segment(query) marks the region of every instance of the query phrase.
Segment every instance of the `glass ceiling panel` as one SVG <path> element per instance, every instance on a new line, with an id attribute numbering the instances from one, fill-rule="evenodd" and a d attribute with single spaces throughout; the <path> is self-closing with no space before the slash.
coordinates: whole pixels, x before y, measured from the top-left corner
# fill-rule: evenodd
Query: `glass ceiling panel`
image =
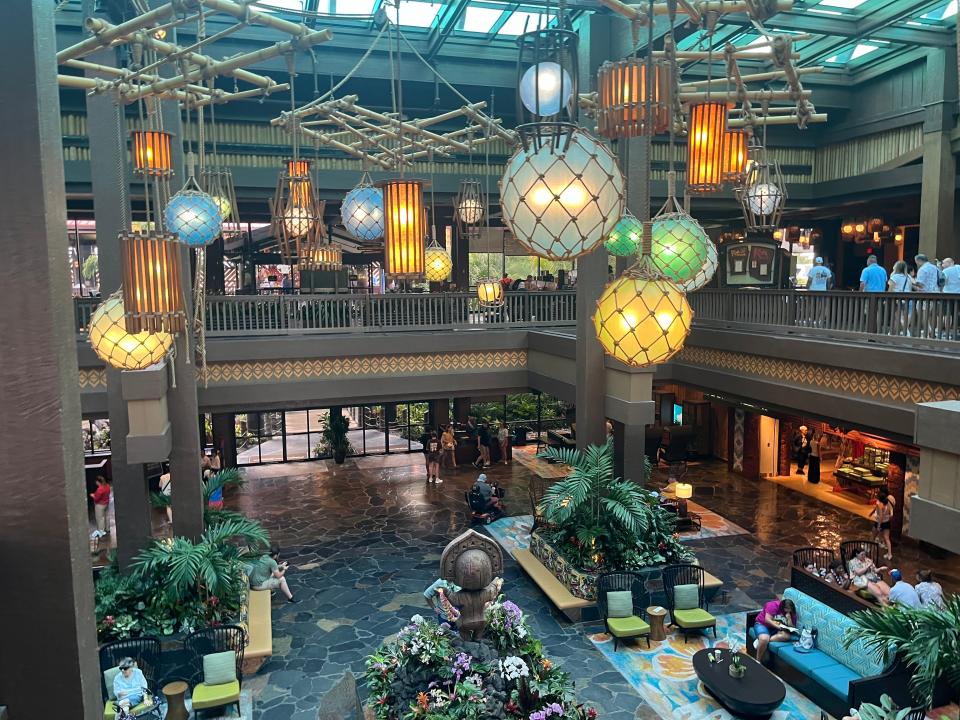
<path id="1" fill-rule="evenodd" d="M 464 17 L 463 30 L 468 32 L 489 33 L 495 24 L 503 14 L 504 8 L 499 8 L 479 7 L 471 5 L 467 7 Z"/>
<path id="2" fill-rule="evenodd" d="M 957 16 L 958 4 L 957 0 L 951 0 L 950 2 L 934 10 L 921 15 L 919 19 L 929 21 L 942 22 Z"/>
<path id="3" fill-rule="evenodd" d="M 444 3 L 435 1 L 423 0 L 401 0 L 398 8 L 390 6 L 384 8 L 390 20 L 404 26 L 427 28 L 431 26 Z"/>
<path id="4" fill-rule="evenodd" d="M 854 9 L 863 4 L 867 0 L 821 0 L 817 7 L 823 7 L 823 6 L 847 9 Z"/>
<path id="5" fill-rule="evenodd" d="M 339 15 L 372 15 L 376 0 L 320 0 L 320 5 L 329 4 L 332 11 Z"/>
<path id="6" fill-rule="evenodd" d="M 554 19 L 554 15 L 547 15 L 539 13 L 523 11 L 515 11 L 499 30 L 498 35 L 519 35 L 533 30 L 546 28 Z"/>

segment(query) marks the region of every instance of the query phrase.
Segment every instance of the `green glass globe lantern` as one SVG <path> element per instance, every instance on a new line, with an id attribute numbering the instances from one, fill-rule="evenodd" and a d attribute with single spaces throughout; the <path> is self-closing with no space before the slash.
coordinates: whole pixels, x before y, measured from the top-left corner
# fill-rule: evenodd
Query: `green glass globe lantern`
<path id="1" fill-rule="evenodd" d="M 639 249 L 642 235 L 642 224 L 631 212 L 626 211 L 609 235 L 604 243 L 607 250 L 610 254 L 619 257 L 626 257 L 636 255 Z"/>
<path id="2" fill-rule="evenodd" d="M 712 242 L 703 228 L 693 217 L 677 208 L 675 212 L 663 212 L 653 219 L 652 236 L 652 262 L 667 277 L 675 282 L 687 293 L 698 289 L 710 281 L 717 267 L 716 252 Z"/>

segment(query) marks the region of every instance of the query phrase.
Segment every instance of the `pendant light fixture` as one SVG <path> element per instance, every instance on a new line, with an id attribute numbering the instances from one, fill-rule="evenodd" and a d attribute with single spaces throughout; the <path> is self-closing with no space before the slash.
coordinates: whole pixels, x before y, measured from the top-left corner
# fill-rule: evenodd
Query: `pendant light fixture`
<path id="1" fill-rule="evenodd" d="M 217 128 L 215 116 L 215 104 L 210 104 L 211 117 L 210 122 L 211 146 L 211 152 L 207 161 L 201 169 L 199 183 L 203 191 L 209 195 L 217 206 L 220 214 L 221 226 L 221 234 L 227 234 L 226 225 L 230 224 L 231 234 L 239 233 L 239 210 L 232 173 L 229 168 L 220 165 L 217 144 Z M 215 90 L 213 78 L 207 80 L 210 92 L 212 96 Z"/>
<path id="2" fill-rule="evenodd" d="M 111 367 L 120 370 L 143 370 L 163 360 L 172 349 L 174 342 L 173 335 L 166 332 L 144 330 L 134 333 L 127 330 L 122 290 L 117 290 L 103 301 L 94 311 L 90 319 L 88 334 L 88 339 L 92 348 L 98 357 Z"/>
<path id="3" fill-rule="evenodd" d="M 503 306 L 506 302 L 505 289 L 499 280 L 491 273 L 490 252 L 485 252 L 486 274 L 477 281 L 476 288 L 478 304 L 481 309 L 494 310 Z M 486 204 L 489 198 L 491 168 L 490 163 L 490 157 L 489 126 L 485 130 L 487 142 L 484 143 L 484 171 L 485 191 L 482 196 L 486 234 L 485 236 L 488 242 L 491 235 L 490 213 Z M 460 219 L 458 223 L 459 232 L 468 236 L 468 245 L 471 239 L 479 236 L 479 228 Z M 495 95 L 491 90 L 490 102 L 491 114 L 495 106 Z M 505 257 L 503 263 L 505 267 Z"/>
<path id="4" fill-rule="evenodd" d="M 723 141 L 721 176 L 722 181 L 736 186 L 742 183 L 746 173 L 748 156 L 747 131 L 740 129 L 730 129 L 725 131 Z"/>
<path id="5" fill-rule="evenodd" d="M 351 190 L 345 196 L 341 206 L 341 222 L 349 234 L 361 242 L 372 242 L 381 239 L 384 234 L 384 218 L 383 193 L 381 189 L 374 186 L 368 173 L 364 172 L 359 183 Z"/>
<path id="6" fill-rule="evenodd" d="M 440 246 L 435 238 L 431 239 L 425 250 L 425 279 L 429 282 L 442 282 L 448 279 L 452 270 L 453 263 L 450 254 L 441 246 Z"/>
<path id="7" fill-rule="evenodd" d="M 726 103 L 708 101 L 691 105 L 689 112 L 687 154 L 687 190 L 692 193 L 707 193 L 719 191 L 722 187 L 724 136 L 726 131 L 727 113 Z"/>
<path id="8" fill-rule="evenodd" d="M 462 180 L 455 202 L 457 220 L 465 226 L 477 226 L 484 218 L 486 205 L 485 194 L 478 180 Z"/>
<path id="9" fill-rule="evenodd" d="M 781 173 L 779 162 L 769 160 L 765 143 L 751 143 L 748 151 L 749 157 L 748 168 L 742 185 L 736 192 L 748 231 L 772 232 L 779 226 L 787 196 L 786 186 Z"/>
<path id="10" fill-rule="evenodd" d="M 164 211 L 164 218 L 167 229 L 176 236 L 180 242 L 190 247 L 199 248 L 209 245 L 219 236 L 222 230 L 221 212 L 220 208 L 213 198 L 201 189 L 194 175 L 194 154 L 188 153 L 188 176 L 185 184 L 169 202 Z"/>
<path id="11" fill-rule="evenodd" d="M 408 280 L 420 279 L 424 276 L 425 260 L 425 252 L 424 241 L 426 234 L 425 210 L 423 196 L 423 182 L 419 180 L 403 179 L 382 181 L 378 186 L 383 191 L 384 211 L 384 229 L 386 272 L 392 277 Z"/>
<path id="12" fill-rule="evenodd" d="M 666 100 L 670 72 L 668 65 L 662 62 L 653 62 L 653 74 L 651 108 L 649 119 L 646 113 L 646 66 L 644 60 L 634 56 L 615 62 L 605 62 L 598 71 L 597 85 L 598 89 L 596 117 L 598 134 L 607 139 L 620 139 L 634 137 L 648 133 L 659 134 L 667 131 L 670 117 L 670 109 Z"/>
<path id="13" fill-rule="evenodd" d="M 125 231 L 120 234 L 122 275 L 123 307 L 130 309 L 126 314 L 126 330 L 130 333 L 174 333 L 184 331 L 185 321 L 180 272 L 180 247 L 175 236 L 168 233 L 134 233 Z"/>
<path id="14" fill-rule="evenodd" d="M 628 257 L 636 254 L 640 248 L 642 233 L 642 223 L 627 209 L 608 237 L 604 244 L 610 254 L 619 257 Z"/>
<path id="15" fill-rule="evenodd" d="M 672 170 L 668 172 L 668 198 L 652 221 L 651 236 L 651 262 L 663 275 L 677 283 L 685 292 L 692 292 L 702 287 L 712 279 L 717 267 L 717 255 L 715 247 L 703 227 L 680 206 L 675 194 L 675 174 Z"/>
<path id="16" fill-rule="evenodd" d="M 524 33 L 518 38 L 519 52 L 517 84 L 518 92 L 518 114 L 521 124 L 547 121 L 576 122 L 578 111 L 578 79 L 579 73 L 577 55 L 578 35 L 566 26 L 564 20 L 559 18 L 559 28 L 539 29 Z"/>
<path id="17" fill-rule="evenodd" d="M 145 175 L 160 177 L 168 177 L 173 174 L 172 167 L 171 134 L 157 130 L 137 130 L 131 133 L 132 145 L 131 149 L 134 173 L 141 177 Z"/>

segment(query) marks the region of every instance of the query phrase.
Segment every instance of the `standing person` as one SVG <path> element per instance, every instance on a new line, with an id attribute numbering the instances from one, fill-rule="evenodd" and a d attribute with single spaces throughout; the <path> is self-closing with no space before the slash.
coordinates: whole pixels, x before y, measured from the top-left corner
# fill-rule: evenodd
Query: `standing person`
<path id="1" fill-rule="evenodd" d="M 940 272 L 935 262 L 931 262 L 926 255 L 921 253 L 915 256 L 917 268 L 916 280 L 917 290 L 924 293 L 940 293 Z M 917 331 L 921 337 L 933 337 L 938 335 L 937 324 L 937 319 L 933 311 L 933 304 L 928 301 L 917 301 L 916 310 L 918 318 L 918 324 Z"/>
<path id="2" fill-rule="evenodd" d="M 429 451 L 428 447 L 431 439 L 432 432 L 426 429 L 425 429 L 423 434 L 420 436 L 419 440 L 424 458 L 425 468 L 427 481 L 430 482 L 431 478 L 431 473 Z"/>
<path id="3" fill-rule="evenodd" d="M 921 601 L 915 588 L 903 579 L 902 574 L 899 569 L 893 569 L 890 574 L 894 584 L 889 593 L 889 601 L 894 604 L 918 610 L 921 606 Z"/>
<path id="4" fill-rule="evenodd" d="M 442 452 L 441 465 L 447 469 L 456 468 L 456 438 L 452 425 L 448 424 L 441 437 L 441 446 Z"/>
<path id="5" fill-rule="evenodd" d="M 168 524 L 172 525 L 172 481 L 169 466 L 166 467 L 166 472 L 159 477 L 159 485 L 160 493 L 167 497 L 166 513 Z"/>
<path id="6" fill-rule="evenodd" d="M 896 262 L 893 267 L 887 286 L 888 291 L 899 293 L 912 292 L 914 285 L 913 279 L 907 271 L 907 266 L 906 262 L 901 260 Z"/>
<path id="7" fill-rule="evenodd" d="M 211 471 L 211 461 L 209 453 L 204 453 L 201 449 L 201 472 L 202 478 L 206 479 L 210 475 Z"/>
<path id="8" fill-rule="evenodd" d="M 215 449 L 211 451 L 210 462 L 210 466 L 211 472 L 215 474 L 220 472 L 222 469 L 222 463 L 221 454 L 219 450 Z"/>
<path id="9" fill-rule="evenodd" d="M 932 571 L 928 570 L 919 570 L 916 575 L 917 582 L 915 589 L 918 595 L 921 605 L 925 609 L 934 609 L 945 610 L 945 602 L 942 587 L 939 583 L 935 581 Z"/>
<path id="10" fill-rule="evenodd" d="M 428 476 L 428 482 L 432 481 L 436 484 L 442 484 L 443 480 L 439 476 L 439 470 L 441 455 L 441 446 L 436 431 L 431 431 L 427 443 L 426 456 Z"/>
<path id="11" fill-rule="evenodd" d="M 866 266 L 861 273 L 859 290 L 862 292 L 882 292 L 886 291 L 888 279 L 886 270 L 879 264 L 875 255 L 868 256 Z"/>
<path id="12" fill-rule="evenodd" d="M 251 589 L 258 590 L 269 590 L 280 589 L 290 603 L 296 603 L 285 576 L 288 566 L 287 562 L 278 563 L 280 552 L 279 546 L 273 544 L 269 553 L 263 555 L 249 566 L 248 577 Z"/>
<path id="13" fill-rule="evenodd" d="M 822 440 L 822 436 L 819 430 L 812 430 L 809 442 L 808 466 L 807 481 L 812 484 L 818 484 L 820 481 L 820 445 Z"/>
<path id="14" fill-rule="evenodd" d="M 793 441 L 793 446 L 797 462 L 797 474 L 804 475 L 804 468 L 809 455 L 809 432 L 807 426 L 801 425 L 794 436 Z"/>
<path id="15" fill-rule="evenodd" d="M 508 273 L 504 272 L 500 281 L 501 286 L 504 293 L 506 293 L 510 288 L 513 282 Z"/>
<path id="16" fill-rule="evenodd" d="M 944 284 L 942 288 L 942 292 L 951 294 L 960 293 L 960 265 L 957 265 L 952 258 L 945 258 L 942 263 L 942 273 L 944 280 Z"/>
<path id="17" fill-rule="evenodd" d="M 833 283 L 833 274 L 830 269 L 824 265 L 824 261 L 822 257 L 816 257 L 814 266 L 808 274 L 809 290 L 814 291 L 825 291 L 831 288 Z"/>
<path id="18" fill-rule="evenodd" d="M 797 612 L 794 603 L 789 599 L 768 601 L 755 621 L 754 630 L 757 639 L 756 648 L 756 660 L 761 663 L 770 642 L 786 642 L 790 640 L 791 632 L 795 630 L 797 623 Z"/>
<path id="19" fill-rule="evenodd" d="M 881 540 L 886 548 L 885 559 L 892 560 L 892 547 L 890 535 L 890 526 L 896 502 L 885 487 L 881 487 L 877 494 L 871 514 L 875 516 L 874 527 L 874 534 L 877 541 Z"/>
<path id="20" fill-rule="evenodd" d="M 102 475 L 98 475 L 96 479 L 96 490 L 89 495 L 93 500 L 98 535 L 102 536 L 109 534 L 110 530 L 108 522 L 108 513 L 111 495 L 111 486 L 109 481 Z"/>
<path id="21" fill-rule="evenodd" d="M 478 449 L 480 453 L 480 459 L 483 468 L 487 468 L 491 466 L 490 448 L 492 440 L 489 425 L 484 421 L 479 427 L 477 437 L 478 445 Z"/>
<path id="22" fill-rule="evenodd" d="M 509 431 L 505 421 L 501 421 L 497 434 L 501 455 L 501 459 L 504 465 L 508 465 L 509 450 L 510 446 L 509 435 Z"/>

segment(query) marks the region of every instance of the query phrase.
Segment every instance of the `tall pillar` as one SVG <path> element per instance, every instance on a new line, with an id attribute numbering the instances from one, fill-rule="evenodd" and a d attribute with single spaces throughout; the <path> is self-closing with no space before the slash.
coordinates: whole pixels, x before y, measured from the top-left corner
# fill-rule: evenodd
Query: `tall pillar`
<path id="1" fill-rule="evenodd" d="M 195 355 L 195 344 L 191 333 L 179 333 L 176 337 L 176 354 L 174 360 L 176 386 L 169 389 L 167 397 L 172 443 L 170 459 L 170 471 L 173 482 L 171 496 L 174 535 L 196 541 L 203 532 L 203 510 L 202 477 L 200 468 L 201 446 L 199 429 Z M 185 179 L 180 107 L 176 101 L 164 101 L 159 104 L 164 129 L 173 134 L 172 152 L 175 171 L 171 191 L 176 192 Z M 192 317 L 192 274 L 187 270 L 191 267 L 190 248 L 181 246 L 181 266 L 185 271 L 181 273 L 187 318 Z M 173 74 L 173 70 L 167 64 L 159 70 L 161 75 Z"/>
<path id="2" fill-rule="evenodd" d="M 466 423 L 469 417 L 470 411 L 471 401 L 469 397 L 465 398 L 453 398 L 453 417 L 456 422 L 461 425 Z"/>
<path id="3" fill-rule="evenodd" d="M 444 428 L 450 421 L 450 404 L 448 399 L 437 399 L 429 401 L 429 424 L 431 428 Z"/>
<path id="4" fill-rule="evenodd" d="M 469 238 L 466 233 L 461 233 L 457 224 L 453 223 L 452 233 L 453 233 L 452 251 L 453 268 L 451 277 L 453 283 L 457 285 L 457 290 L 461 292 L 465 292 L 469 291 Z"/>
<path id="5" fill-rule="evenodd" d="M 119 232 L 130 228 L 130 203 L 126 153 L 127 141 L 123 107 L 116 104 L 113 94 L 105 93 L 86 97 L 93 204 L 96 223 L 101 294 L 104 298 L 121 286 L 121 270 Z M 151 538 L 151 508 L 144 464 L 127 464 L 127 439 L 129 424 L 127 404 L 122 395 L 121 372 L 108 366 L 106 370 L 107 390 L 107 405 L 111 435 L 111 462 L 115 512 L 117 557 L 120 568 L 126 570 L 136 555 L 144 548 Z M 105 49 L 91 56 L 91 61 L 101 65 L 113 67 L 117 65 L 117 49 Z M 99 77 L 97 73 L 88 72 L 86 76 Z"/>
<path id="6" fill-rule="evenodd" d="M 213 443 L 215 448 L 221 452 L 222 468 L 237 467 L 237 455 L 235 417 L 233 413 L 213 413 L 212 418 Z"/>
<path id="7" fill-rule="evenodd" d="M 0 234 L 0 286 L 4 288 L 5 310 L 0 316 L 0 395 L 4 409 L 0 416 L 3 451 L 0 456 L 0 575 L 5 579 L 0 597 L 0 704 L 13 719 L 36 717 L 51 694 L 53 677 L 58 714 L 73 718 L 96 718 L 102 711 L 89 551 L 76 340 L 65 241 L 66 217 L 53 3 L 9 0 L 0 4 L 0 61 L 9 71 L 0 75 L 0 154 L 6 166 L 0 177 L 0 211 L 4 220 Z M 40 625 L 47 642 L 37 640 Z"/>
<path id="8" fill-rule="evenodd" d="M 955 233 L 955 212 L 956 162 L 951 147 L 951 136 L 956 120 L 957 74 L 956 47 L 930 49 L 927 53 L 924 92 L 923 155 L 919 246 L 921 252 L 932 258 L 956 257 L 960 252 L 960 244 Z"/>

